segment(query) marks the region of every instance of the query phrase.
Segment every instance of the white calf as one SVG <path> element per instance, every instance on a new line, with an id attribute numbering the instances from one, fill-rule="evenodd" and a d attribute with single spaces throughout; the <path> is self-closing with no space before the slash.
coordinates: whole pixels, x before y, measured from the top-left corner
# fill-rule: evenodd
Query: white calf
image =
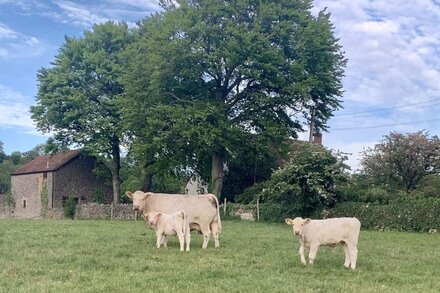
<path id="1" fill-rule="evenodd" d="M 355 270 L 358 252 L 357 247 L 361 224 L 357 218 L 336 218 L 321 220 L 312 220 L 309 218 L 304 219 L 300 217 L 294 219 L 286 218 L 285 223 L 293 227 L 294 234 L 300 239 L 301 246 L 299 252 L 301 258 L 301 262 L 306 266 L 306 261 L 304 255 L 304 249 L 309 249 L 309 264 L 312 265 L 317 253 L 319 246 L 324 245 L 333 247 L 339 244 L 343 246 L 345 253 L 345 259 L 344 266 L 353 268 Z"/>
<path id="2" fill-rule="evenodd" d="M 186 214 L 182 211 L 171 214 L 162 213 L 156 212 L 144 212 L 144 216 L 147 220 L 150 228 L 156 230 L 156 245 L 158 249 L 163 244 L 166 248 L 166 236 L 173 235 L 177 235 L 180 245 L 180 250 L 184 252 L 184 247 L 186 242 L 186 251 L 190 251 L 190 231 L 188 223 Z"/>

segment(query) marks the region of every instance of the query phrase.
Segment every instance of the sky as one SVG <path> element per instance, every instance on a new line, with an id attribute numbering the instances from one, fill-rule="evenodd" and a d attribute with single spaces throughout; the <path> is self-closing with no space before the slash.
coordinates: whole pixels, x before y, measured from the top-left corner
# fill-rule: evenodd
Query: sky
<path id="1" fill-rule="evenodd" d="M 333 118 L 328 121 L 329 132 L 323 134 L 323 143 L 326 147 L 350 154 L 348 163 L 355 171 L 359 166 L 360 152 L 376 144 L 392 131 L 407 133 L 423 130 L 428 131 L 430 135 L 440 135 L 440 0 L 414 0 L 410 1 L 392 0 L 315 0 L 312 12 L 316 13 L 325 8 L 330 12 L 335 34 L 348 60 L 343 83 L 344 93 L 341 97 L 343 108 L 335 113 Z M 125 21 L 132 27 L 139 20 L 158 10 L 159 6 L 155 0 L 106 0 L 86 1 L 48 0 L 44 1 L 30 0 L 0 0 L 0 139 L 7 155 L 14 151 L 26 152 L 49 138 L 38 132 L 30 116 L 29 107 L 34 104 L 37 91 L 36 73 L 40 68 L 50 66 L 66 36 L 79 37 L 95 23 L 101 23 L 108 20 Z M 309 134 L 301 133 L 298 138 L 306 140 Z"/>

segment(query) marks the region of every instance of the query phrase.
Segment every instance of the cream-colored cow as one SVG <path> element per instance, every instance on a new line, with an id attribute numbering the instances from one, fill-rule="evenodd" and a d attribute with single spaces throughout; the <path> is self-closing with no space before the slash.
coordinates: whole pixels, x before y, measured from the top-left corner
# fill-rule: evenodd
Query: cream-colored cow
<path id="1" fill-rule="evenodd" d="M 158 212 L 143 212 L 144 216 L 147 221 L 150 228 L 156 230 L 156 247 L 159 248 L 163 244 L 164 247 L 167 247 L 167 242 L 166 237 L 172 235 L 177 235 L 180 245 L 180 250 L 184 252 L 184 247 L 186 243 L 186 251 L 190 251 L 190 232 L 186 214 L 182 211 L 171 214 L 162 213 Z"/>
<path id="2" fill-rule="evenodd" d="M 215 247 L 219 247 L 219 235 L 221 231 L 221 223 L 219 209 L 219 203 L 217 198 L 214 194 L 196 195 L 169 194 L 135 191 L 134 193 L 127 191 L 126 195 L 133 200 L 133 209 L 138 211 L 147 212 L 155 211 L 165 213 L 174 213 L 180 211 L 185 211 L 191 229 L 194 229 L 202 232 L 204 239 L 202 246 L 202 248 L 207 248 L 211 233 L 212 233 L 214 237 Z"/>
<path id="3" fill-rule="evenodd" d="M 345 253 L 345 259 L 344 266 L 353 268 L 355 270 L 358 252 L 357 247 L 361 224 L 357 218 L 335 218 L 320 220 L 312 220 L 309 218 L 304 219 L 300 217 L 293 219 L 288 218 L 285 220 L 286 224 L 291 225 L 294 233 L 300 240 L 301 245 L 299 251 L 301 262 L 305 265 L 307 264 L 304 255 L 304 250 L 309 248 L 309 264 L 312 265 L 317 253 L 319 246 L 331 246 L 333 247 L 339 244 L 343 246 Z"/>

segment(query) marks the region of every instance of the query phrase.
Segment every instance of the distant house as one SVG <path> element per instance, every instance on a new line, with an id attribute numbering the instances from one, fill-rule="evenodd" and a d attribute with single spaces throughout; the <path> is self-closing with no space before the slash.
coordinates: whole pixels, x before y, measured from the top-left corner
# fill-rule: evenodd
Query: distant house
<path id="1" fill-rule="evenodd" d="M 96 160 L 92 157 L 82 154 L 77 150 L 56 153 L 51 156 L 40 156 L 17 170 L 11 174 L 11 192 L 15 202 L 14 213 L 14 217 L 31 218 L 40 217 L 42 210 L 42 202 L 41 197 L 43 186 L 47 186 L 48 211 L 62 209 L 63 204 L 68 197 L 72 196 L 76 202 L 83 201 L 91 201 L 97 196 L 103 197 L 104 201 L 111 202 L 111 186 L 102 179 L 97 177 L 93 172 Z"/>

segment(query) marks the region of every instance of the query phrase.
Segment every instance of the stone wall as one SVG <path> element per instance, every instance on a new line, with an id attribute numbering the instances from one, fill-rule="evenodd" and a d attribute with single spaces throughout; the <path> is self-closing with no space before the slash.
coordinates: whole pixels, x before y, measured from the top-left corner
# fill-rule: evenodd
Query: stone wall
<path id="1" fill-rule="evenodd" d="M 41 216 L 41 203 L 40 192 L 43 181 L 43 173 L 38 173 L 34 174 L 27 174 L 17 175 L 11 176 L 11 192 L 15 200 L 14 217 L 29 218 L 37 218 Z"/>
<path id="2" fill-rule="evenodd" d="M 75 219 L 111 219 L 111 218 L 119 220 L 131 220 L 135 219 L 135 214 L 133 210 L 132 204 L 114 204 L 116 205 L 109 204 L 87 203 L 81 203 L 77 205 L 75 216 Z M 139 213 L 137 213 L 137 218 L 142 220 L 142 215 Z M 112 213 L 112 208 L 113 206 L 113 216 Z"/>
<path id="3" fill-rule="evenodd" d="M 89 157 L 81 155 L 66 164 L 56 171 L 54 173 L 53 184 L 53 193 L 54 195 L 52 208 L 60 208 L 63 206 L 63 202 L 69 195 L 80 201 L 91 202 L 96 195 L 98 190 L 100 190 L 104 193 L 105 201 L 109 203 L 111 201 L 112 193 L 112 187 L 102 179 L 98 178 L 93 172 L 94 164 L 95 164 L 93 159 Z"/>

